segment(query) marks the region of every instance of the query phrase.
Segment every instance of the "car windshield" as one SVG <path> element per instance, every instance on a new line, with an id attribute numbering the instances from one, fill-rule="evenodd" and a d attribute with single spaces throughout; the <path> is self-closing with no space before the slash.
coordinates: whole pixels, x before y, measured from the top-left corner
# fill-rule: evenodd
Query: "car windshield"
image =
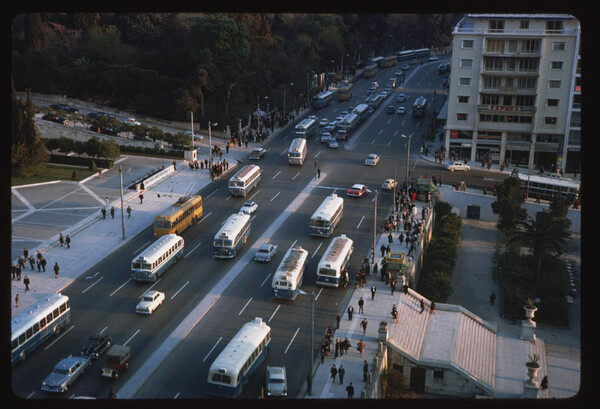
<path id="1" fill-rule="evenodd" d="M 151 301 L 153 300 L 153 296 L 149 295 L 144 295 L 142 299 L 145 301 Z"/>
<path id="2" fill-rule="evenodd" d="M 267 253 L 270 251 L 267 249 L 262 248 L 257 251 L 260 253 Z"/>
<path id="3" fill-rule="evenodd" d="M 274 383 L 279 384 L 277 383 L 283 384 L 285 380 L 276 378 L 271 378 L 270 381 L 270 383 Z"/>
<path id="4" fill-rule="evenodd" d="M 63 375 L 67 375 L 71 373 L 70 372 L 69 369 L 61 368 L 56 368 L 54 372 L 57 374 Z"/>

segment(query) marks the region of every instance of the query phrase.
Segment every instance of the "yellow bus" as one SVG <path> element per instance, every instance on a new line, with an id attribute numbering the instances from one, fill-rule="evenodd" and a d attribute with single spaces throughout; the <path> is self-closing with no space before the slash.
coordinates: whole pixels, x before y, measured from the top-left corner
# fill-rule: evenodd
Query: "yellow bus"
<path id="1" fill-rule="evenodd" d="M 190 225 L 199 221 L 203 214 L 202 196 L 191 195 L 182 197 L 168 209 L 163 212 L 163 214 L 156 216 L 154 224 L 154 236 L 157 238 L 167 234 L 179 234 L 190 226 Z"/>
<path id="2" fill-rule="evenodd" d="M 353 90 L 353 84 L 347 81 L 344 81 L 338 90 L 338 100 L 341 101 L 347 100 L 352 96 Z"/>

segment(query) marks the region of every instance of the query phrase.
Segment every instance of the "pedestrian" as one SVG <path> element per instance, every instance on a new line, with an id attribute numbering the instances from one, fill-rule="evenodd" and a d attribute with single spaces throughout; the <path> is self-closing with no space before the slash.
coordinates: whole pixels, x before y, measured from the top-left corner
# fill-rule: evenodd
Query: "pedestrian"
<path id="1" fill-rule="evenodd" d="M 320 178 L 321 170 L 320 166 L 319 168 L 318 166 L 317 173 L 318 178 Z"/>
<path id="2" fill-rule="evenodd" d="M 103 219 L 104 220 L 106 216 L 106 210 L 104 206 L 101 210 L 101 212 Z"/>
<path id="3" fill-rule="evenodd" d="M 396 287 L 396 281 L 395 279 L 391 279 L 390 281 L 390 285 L 391 295 L 393 295 Z"/>
<path id="4" fill-rule="evenodd" d="M 60 233 L 59 236 L 60 247 L 63 247 L 64 243 L 64 238 L 62 233 Z"/>
<path id="5" fill-rule="evenodd" d="M 24 248 L 23 254 L 24 258 L 24 259 L 28 259 L 28 252 L 27 248 Z"/>
<path id="6" fill-rule="evenodd" d="M 112 218 L 114 219 L 114 215 L 115 211 L 114 207 L 111 207 L 110 213 Z"/>
<path id="7" fill-rule="evenodd" d="M 11 271 L 12 279 L 13 281 L 16 277 L 16 267 L 14 263 L 12 263 L 11 266 Z"/>
<path id="8" fill-rule="evenodd" d="M 139 194 L 140 204 L 144 203 L 143 202 L 143 194 L 141 191 Z"/>
<path id="9" fill-rule="evenodd" d="M 344 343 L 344 351 L 347 355 L 349 349 L 351 346 L 351 344 L 348 338 L 346 337 L 345 336 Z"/>
<path id="10" fill-rule="evenodd" d="M 27 275 L 25 275 L 23 281 L 23 282 L 25 286 L 25 292 L 29 291 L 29 287 L 30 281 Z"/>
<path id="11" fill-rule="evenodd" d="M 131 208 L 129 205 L 127 209 L 126 209 L 128 216 L 128 218 L 130 218 L 132 209 Z"/>
<path id="12" fill-rule="evenodd" d="M 366 360 L 364 360 L 363 371 L 363 379 L 366 383 L 368 379 L 368 364 Z"/>
<path id="13" fill-rule="evenodd" d="M 380 248 L 381 254 L 382 259 L 384 256 L 385 258 L 385 252 L 386 248 L 384 244 L 382 244 Z"/>
<path id="14" fill-rule="evenodd" d="M 15 297 L 16 308 L 20 307 L 19 306 L 19 294 L 17 293 Z"/>
<path id="15" fill-rule="evenodd" d="M 338 371 L 337 370 L 335 364 L 333 364 L 330 370 L 330 374 L 332 379 L 333 379 L 333 383 L 335 383 L 335 378 L 337 374 Z"/>
<path id="16" fill-rule="evenodd" d="M 540 384 L 540 388 L 543 390 L 546 390 L 548 387 L 548 377 L 549 376 L 545 375 L 542 380 Z"/>
<path id="17" fill-rule="evenodd" d="M 363 297 L 360 297 L 359 301 L 358 302 L 359 310 L 359 314 L 363 314 L 364 312 L 364 302 Z"/>
<path id="18" fill-rule="evenodd" d="M 30 264 L 31 270 L 34 270 L 35 260 L 32 254 L 30 257 L 29 255 L 29 260 L 28 260 Z"/>
<path id="19" fill-rule="evenodd" d="M 360 353 L 361 358 L 363 357 L 364 347 L 365 349 L 365 344 L 363 340 L 361 339 L 357 346 L 357 348 Z"/>
<path id="20" fill-rule="evenodd" d="M 16 267 L 16 279 L 20 281 L 21 279 L 21 274 L 22 268 L 21 264 L 18 264 Z"/>
<path id="21" fill-rule="evenodd" d="M 65 242 L 68 250 L 70 248 L 70 244 L 71 240 L 70 236 L 67 233 L 65 240 Z"/>
<path id="22" fill-rule="evenodd" d="M 40 262 L 43 272 L 45 272 L 45 268 L 46 264 L 47 263 L 45 258 L 42 255 Z"/>
<path id="23" fill-rule="evenodd" d="M 336 318 L 336 330 L 339 329 L 340 325 L 341 317 L 338 311 Z"/>
<path id="24" fill-rule="evenodd" d="M 360 325 L 363 329 L 363 336 L 367 335 L 366 334 L 366 331 L 368 323 L 366 318 L 364 318 Z"/>
<path id="25" fill-rule="evenodd" d="M 323 345 L 320 352 L 321 362 L 321 364 L 324 364 L 325 351 Z"/>
<path id="26" fill-rule="evenodd" d="M 57 262 L 56 262 L 54 266 L 55 278 L 58 278 L 59 276 L 59 271 L 60 269 Z"/>
<path id="27" fill-rule="evenodd" d="M 496 297 L 495 293 L 492 290 L 492 293 L 490 295 L 490 303 L 493 307 Z"/>
<path id="28" fill-rule="evenodd" d="M 376 292 L 376 288 L 374 284 L 373 284 L 370 291 L 371 291 L 372 299 L 373 302 L 374 298 Z"/>
<path id="29" fill-rule="evenodd" d="M 340 385 L 344 384 L 343 383 L 343 378 L 345 374 L 345 368 L 344 370 L 343 365 L 340 365 L 339 370 L 338 368 L 338 373 L 340 381 Z"/>
<path id="30" fill-rule="evenodd" d="M 350 382 L 346 389 L 348 395 L 348 399 L 352 399 L 354 394 L 354 389 L 352 385 L 352 382 Z"/>
<path id="31" fill-rule="evenodd" d="M 435 314 L 435 302 L 433 301 L 431 301 L 430 306 L 430 314 Z"/>
<path id="32" fill-rule="evenodd" d="M 373 266 L 373 275 L 376 276 L 378 272 L 378 265 L 376 261 Z"/>
<path id="33" fill-rule="evenodd" d="M 354 311 L 353 307 L 350 305 L 348 308 L 348 316 L 349 320 L 352 320 L 352 318 Z"/>
<path id="34" fill-rule="evenodd" d="M 393 320 L 394 323 L 396 323 L 398 319 L 398 312 L 395 304 L 394 303 L 391 313 Z"/>
<path id="35" fill-rule="evenodd" d="M 421 299 L 420 301 L 420 305 L 421 309 L 420 312 L 421 314 L 424 310 L 424 308 L 425 308 L 423 299 Z"/>
<path id="36" fill-rule="evenodd" d="M 334 352 L 334 358 L 337 358 L 339 356 L 340 344 L 339 340 L 340 339 L 336 338 Z"/>

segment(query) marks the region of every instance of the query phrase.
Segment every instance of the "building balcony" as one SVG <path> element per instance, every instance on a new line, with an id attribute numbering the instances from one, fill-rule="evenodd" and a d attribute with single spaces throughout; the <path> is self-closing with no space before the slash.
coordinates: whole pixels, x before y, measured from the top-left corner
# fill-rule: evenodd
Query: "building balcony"
<path id="1" fill-rule="evenodd" d="M 480 104 L 476 106 L 478 112 L 489 112 L 496 113 L 498 112 L 517 113 L 523 112 L 528 113 L 533 113 L 537 112 L 537 107 L 533 106 L 514 106 L 498 105 L 484 104 Z"/>

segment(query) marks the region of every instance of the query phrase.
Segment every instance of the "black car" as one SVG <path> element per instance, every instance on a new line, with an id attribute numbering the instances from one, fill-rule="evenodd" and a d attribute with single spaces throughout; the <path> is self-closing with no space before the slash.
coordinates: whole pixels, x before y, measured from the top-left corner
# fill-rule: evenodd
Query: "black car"
<path id="1" fill-rule="evenodd" d="M 84 345 L 81 350 L 81 356 L 89 357 L 92 359 L 98 359 L 101 354 L 109 348 L 112 344 L 112 339 L 105 334 L 96 334 L 96 335 L 89 337 Z"/>
<path id="2" fill-rule="evenodd" d="M 54 121 L 52 120 L 57 117 L 56 116 L 55 114 L 49 114 L 51 113 L 47 114 L 46 114 L 42 116 L 42 119 L 45 120 L 50 121 Z"/>
<path id="3" fill-rule="evenodd" d="M 71 113 L 78 113 L 79 111 L 79 109 L 75 107 L 71 107 L 70 105 L 64 104 L 51 104 L 50 107 L 57 110 L 62 110 Z"/>
<path id="4" fill-rule="evenodd" d="M 65 125 L 67 125 L 69 122 L 66 118 L 53 116 L 51 119 L 52 122 L 59 123 Z"/>

